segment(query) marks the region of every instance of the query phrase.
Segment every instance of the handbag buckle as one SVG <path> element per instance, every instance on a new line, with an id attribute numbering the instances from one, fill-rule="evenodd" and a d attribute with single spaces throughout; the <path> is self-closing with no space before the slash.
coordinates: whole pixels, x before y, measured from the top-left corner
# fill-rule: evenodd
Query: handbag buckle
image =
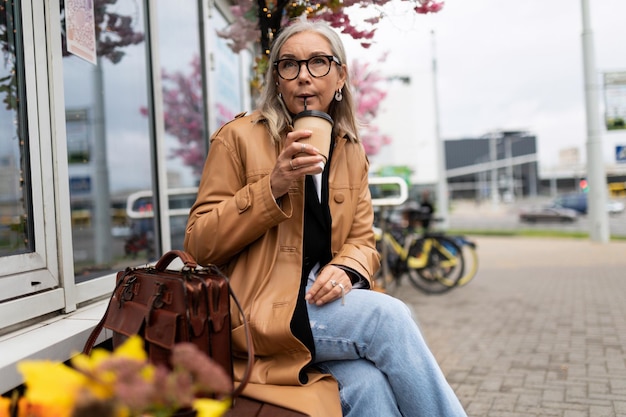
<path id="1" fill-rule="evenodd" d="M 133 300 L 134 294 L 134 285 L 137 279 L 136 276 L 132 276 L 123 284 L 119 300 L 119 308 L 121 308 L 124 302 Z"/>
<path id="2" fill-rule="evenodd" d="M 151 324 L 152 314 L 153 310 L 162 308 L 164 304 L 163 296 L 166 285 L 160 282 L 155 283 L 156 288 L 154 294 L 150 298 L 149 303 L 149 307 L 146 313 L 146 322 L 148 325 Z"/>
<path id="3" fill-rule="evenodd" d="M 153 300 L 151 305 L 151 309 L 159 309 L 163 307 L 164 305 L 163 294 L 164 296 L 164 289 L 166 289 L 166 285 L 160 282 L 157 282 Z"/>

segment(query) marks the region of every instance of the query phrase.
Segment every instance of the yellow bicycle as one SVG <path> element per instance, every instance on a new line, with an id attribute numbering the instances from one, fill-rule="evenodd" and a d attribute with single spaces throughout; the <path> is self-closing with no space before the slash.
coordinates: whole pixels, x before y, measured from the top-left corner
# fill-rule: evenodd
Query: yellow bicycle
<path id="1" fill-rule="evenodd" d="M 398 227 L 385 230 L 374 227 L 378 250 L 381 254 L 381 267 L 374 278 L 378 286 L 384 288 L 393 282 L 397 286 L 404 275 L 408 276 L 410 282 L 418 289 L 428 294 L 440 294 L 448 291 L 455 287 L 465 285 L 475 276 L 478 266 L 478 257 L 475 243 L 462 236 L 448 236 L 442 233 L 428 232 L 421 234 L 416 231 Z"/>
<path id="2" fill-rule="evenodd" d="M 448 237 L 455 241 L 462 251 L 465 265 L 465 271 L 462 277 L 457 281 L 456 286 L 461 286 L 465 285 L 473 279 L 478 270 L 479 262 L 477 248 L 477 244 L 463 236 L 459 235 L 449 235 Z"/>

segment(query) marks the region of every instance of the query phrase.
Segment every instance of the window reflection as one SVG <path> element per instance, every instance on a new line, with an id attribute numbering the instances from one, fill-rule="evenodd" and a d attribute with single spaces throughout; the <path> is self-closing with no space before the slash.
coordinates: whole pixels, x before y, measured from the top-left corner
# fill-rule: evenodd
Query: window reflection
<path id="1" fill-rule="evenodd" d="M 229 24 L 220 12 L 216 11 L 205 19 L 205 27 L 209 28 L 206 35 L 207 39 L 206 43 L 210 49 L 213 63 L 206 73 L 209 80 L 209 92 L 211 93 L 209 110 L 210 132 L 214 132 L 218 128 L 230 120 L 237 114 L 249 108 L 248 95 L 244 93 L 242 74 L 251 70 L 250 66 L 245 64 L 251 59 L 247 51 L 235 53 L 230 49 L 226 40 L 217 36 L 216 29 L 225 27 Z M 250 85 L 248 79 L 245 84 Z"/>
<path id="2" fill-rule="evenodd" d="M 149 242 L 130 257 L 125 248 L 133 234 L 133 224 L 126 212 L 128 196 L 137 191 L 153 189 L 152 157 L 149 120 L 139 110 L 148 106 L 148 65 L 146 61 L 143 4 L 134 0 L 95 0 L 95 10 L 97 66 L 67 52 L 65 34 L 63 38 L 64 56 L 63 62 L 66 114 L 67 149 L 75 272 L 79 281 L 121 269 L 131 261 L 139 263 L 147 262 L 154 254 L 154 241 Z M 63 20 L 65 3 L 61 2 Z"/>
<path id="3" fill-rule="evenodd" d="M 0 66 L 0 257 L 33 251 L 31 203 L 27 179 L 29 175 L 28 152 L 28 140 L 26 122 L 23 66 L 20 19 L 19 15 L 20 5 L 19 1 L 8 1 L 0 3 L 0 48 L 2 52 L 2 59 Z"/>
<path id="4" fill-rule="evenodd" d="M 128 197 L 126 213 L 131 223 L 131 236 L 127 241 L 125 247 L 126 254 L 132 257 L 136 257 L 138 252 L 145 249 L 150 250 L 152 249 L 149 243 L 154 239 L 153 208 L 153 195 L 152 191 L 140 191 L 132 194 Z M 175 249 L 182 249 L 186 225 L 189 212 L 196 198 L 197 191 L 197 187 L 178 187 L 168 189 L 168 211 L 170 223 L 172 246 Z"/>
<path id="5" fill-rule="evenodd" d="M 163 90 L 163 104 L 165 131 L 165 143 L 167 155 L 167 169 L 170 216 L 169 217 L 172 249 L 182 249 L 188 211 L 195 200 L 196 191 L 193 187 L 197 185 L 206 156 L 207 136 L 205 102 L 203 87 L 203 74 L 200 57 L 200 42 L 198 1 L 189 0 L 181 1 L 159 0 L 157 4 L 157 13 L 159 33 L 158 42 Z"/>

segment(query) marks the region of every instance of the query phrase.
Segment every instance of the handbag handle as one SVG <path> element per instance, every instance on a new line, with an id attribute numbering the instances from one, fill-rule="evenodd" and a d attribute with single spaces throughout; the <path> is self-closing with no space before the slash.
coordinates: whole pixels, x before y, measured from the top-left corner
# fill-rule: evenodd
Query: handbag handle
<path id="1" fill-rule="evenodd" d="M 229 280 L 216 266 L 213 270 L 219 275 L 227 281 L 229 292 L 241 315 L 245 333 L 247 349 L 247 362 L 246 369 L 240 383 L 231 395 L 233 400 L 241 394 L 248 383 L 250 378 L 255 356 L 249 324 L 242 306 L 231 288 Z M 177 257 L 181 258 L 186 267 L 193 269 L 198 266 L 193 257 L 185 251 L 177 250 L 171 250 L 161 257 L 155 266 L 158 271 L 164 271 L 169 264 Z M 96 340 L 104 326 L 113 297 L 110 297 L 108 305 L 102 318 L 95 326 L 84 345 L 82 353 L 88 355 L 92 350 Z M 127 268 L 116 284 L 112 294 L 114 294 L 128 273 L 132 272 L 132 268 Z"/>
<path id="2" fill-rule="evenodd" d="M 171 250 L 162 255 L 155 265 L 155 269 L 160 272 L 165 271 L 167 267 L 177 257 L 181 259 L 185 267 L 190 269 L 194 269 L 198 267 L 198 265 L 194 258 L 188 253 L 184 251 L 180 250 Z"/>

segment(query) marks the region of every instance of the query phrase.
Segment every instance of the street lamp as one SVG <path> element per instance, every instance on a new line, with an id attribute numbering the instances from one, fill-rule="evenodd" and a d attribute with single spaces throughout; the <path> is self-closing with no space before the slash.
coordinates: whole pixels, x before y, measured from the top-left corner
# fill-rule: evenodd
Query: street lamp
<path id="1" fill-rule="evenodd" d="M 448 202 L 448 189 L 446 168 L 445 159 L 445 146 L 440 134 L 439 113 L 437 81 L 437 63 L 435 41 L 435 32 L 431 30 L 432 42 L 432 74 L 434 115 L 435 123 L 435 137 L 438 175 L 437 190 L 437 209 L 438 217 L 442 219 L 440 225 L 445 231 L 449 225 Z"/>
<path id="2" fill-rule="evenodd" d="M 590 27 L 589 8 L 589 0 L 582 0 L 582 21 L 583 25 L 582 36 L 586 115 L 587 129 L 587 171 L 589 188 L 588 197 L 588 208 L 590 223 L 590 236 L 591 240 L 603 243 L 608 243 L 610 236 L 606 203 L 608 196 L 605 171 L 603 161 L 599 111 L 598 107 L 599 93 L 595 63 L 593 37 Z"/>

